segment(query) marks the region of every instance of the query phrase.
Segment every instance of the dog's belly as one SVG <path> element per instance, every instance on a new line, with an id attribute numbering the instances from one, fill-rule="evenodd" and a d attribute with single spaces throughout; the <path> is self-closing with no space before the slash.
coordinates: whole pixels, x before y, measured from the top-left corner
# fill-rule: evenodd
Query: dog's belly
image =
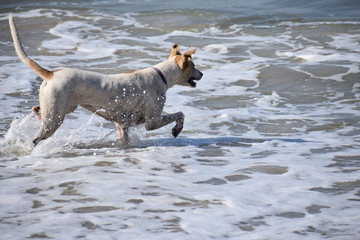
<path id="1" fill-rule="evenodd" d="M 145 117 L 143 113 L 137 110 L 133 111 L 134 110 L 126 110 L 128 111 L 116 112 L 115 114 L 109 113 L 112 115 L 113 121 L 119 124 L 124 127 L 128 127 L 144 123 L 145 121 Z"/>
<path id="2" fill-rule="evenodd" d="M 141 124 L 145 122 L 145 118 L 144 111 L 137 110 L 121 109 L 107 109 L 100 106 L 95 106 L 87 104 L 82 104 L 81 106 L 100 116 L 109 121 L 117 123 L 123 127 L 130 127 L 136 125 Z"/>

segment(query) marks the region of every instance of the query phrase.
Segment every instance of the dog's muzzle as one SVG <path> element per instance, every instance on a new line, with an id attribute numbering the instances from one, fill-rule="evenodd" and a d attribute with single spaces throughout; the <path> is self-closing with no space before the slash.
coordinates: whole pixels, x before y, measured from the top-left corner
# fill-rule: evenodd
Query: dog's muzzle
<path id="1" fill-rule="evenodd" d="M 195 88 L 197 84 L 195 81 L 199 81 L 202 77 L 203 75 L 204 74 L 199 71 L 197 71 L 196 76 L 193 76 L 188 79 L 188 83 L 192 86 L 190 87 L 194 87 Z"/>

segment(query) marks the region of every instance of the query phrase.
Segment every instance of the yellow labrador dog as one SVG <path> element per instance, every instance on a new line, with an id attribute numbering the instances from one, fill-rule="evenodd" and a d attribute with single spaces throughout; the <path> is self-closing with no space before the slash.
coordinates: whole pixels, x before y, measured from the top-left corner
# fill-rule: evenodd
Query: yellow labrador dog
<path id="1" fill-rule="evenodd" d="M 41 129 L 37 136 L 32 142 L 36 145 L 42 140 L 50 137 L 59 127 L 62 123 L 66 114 L 73 112 L 79 105 L 108 120 L 115 123 L 118 131 L 118 137 L 126 143 L 130 141 L 128 133 L 129 127 L 144 123 L 146 130 L 154 130 L 176 121 L 172 133 L 176 138 L 183 129 L 184 116 L 182 112 L 161 116 L 166 98 L 166 91 L 174 85 L 182 85 L 196 87 L 194 80 L 200 80 L 204 74 L 197 70 L 191 59 L 196 50 L 191 50 L 181 55 L 179 45 L 173 45 L 169 59 L 152 67 L 125 73 L 108 75 L 76 69 L 66 68 L 50 71 L 40 66 L 26 55 L 19 38 L 13 18 L 9 15 L 9 22 L 12 36 L 17 54 L 22 61 L 36 72 L 44 80 L 40 87 L 39 96 L 40 107 L 34 105 L 33 110 L 41 122 Z"/>

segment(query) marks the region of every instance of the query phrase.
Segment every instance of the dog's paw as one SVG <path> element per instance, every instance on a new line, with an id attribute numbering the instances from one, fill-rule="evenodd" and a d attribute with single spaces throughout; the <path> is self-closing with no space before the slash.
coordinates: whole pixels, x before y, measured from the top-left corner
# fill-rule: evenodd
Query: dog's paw
<path id="1" fill-rule="evenodd" d="M 35 138 L 33 141 L 33 147 L 36 147 L 41 140 L 40 138 Z"/>
<path id="2" fill-rule="evenodd" d="M 182 126 L 180 127 L 176 125 L 172 130 L 172 134 L 174 137 L 175 138 L 179 135 L 183 128 Z"/>

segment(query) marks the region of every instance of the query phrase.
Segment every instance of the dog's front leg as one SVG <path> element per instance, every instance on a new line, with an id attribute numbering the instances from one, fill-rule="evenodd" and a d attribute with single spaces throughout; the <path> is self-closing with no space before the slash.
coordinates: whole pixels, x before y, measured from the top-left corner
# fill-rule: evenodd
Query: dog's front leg
<path id="1" fill-rule="evenodd" d="M 180 117 L 177 121 L 176 119 L 176 124 L 172 129 L 172 134 L 175 138 L 179 135 L 183 128 L 184 118 L 184 114 L 182 112 L 178 112 L 181 114 L 181 119 Z"/>
<path id="2" fill-rule="evenodd" d="M 154 130 L 160 128 L 173 122 L 176 121 L 176 126 L 172 129 L 172 133 L 174 137 L 177 137 L 182 130 L 183 128 L 184 119 L 184 115 L 181 111 L 177 113 L 161 116 L 158 118 L 154 117 L 150 117 L 146 119 L 145 126 L 146 130 Z"/>

